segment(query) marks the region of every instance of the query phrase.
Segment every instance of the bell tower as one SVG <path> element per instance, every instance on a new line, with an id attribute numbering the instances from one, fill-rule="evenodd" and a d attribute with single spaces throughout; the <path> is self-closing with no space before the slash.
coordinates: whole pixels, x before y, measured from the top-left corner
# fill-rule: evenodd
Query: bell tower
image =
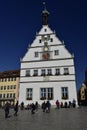
<path id="1" fill-rule="evenodd" d="M 43 5 L 44 3 L 44 10 L 42 12 L 42 25 L 48 25 L 48 21 L 49 13 L 46 8 L 45 3 L 44 1 Z"/>

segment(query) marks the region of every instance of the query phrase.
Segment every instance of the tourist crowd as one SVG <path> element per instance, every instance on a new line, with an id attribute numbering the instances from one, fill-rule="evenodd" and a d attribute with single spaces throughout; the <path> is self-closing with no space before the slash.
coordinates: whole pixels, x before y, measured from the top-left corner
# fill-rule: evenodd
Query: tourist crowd
<path id="1" fill-rule="evenodd" d="M 41 106 L 38 104 L 38 102 L 30 104 L 28 104 L 25 108 L 24 102 L 21 103 L 19 107 L 18 102 L 18 100 L 16 103 L 14 107 L 14 116 L 17 116 L 17 114 L 20 106 L 20 110 L 24 110 L 24 109 L 32 111 L 31 112 L 31 114 L 35 114 L 35 112 L 37 112 L 39 108 L 42 108 L 42 111 L 48 113 L 50 113 L 51 104 L 49 100 L 48 101 L 44 101 Z M 55 103 L 57 109 L 64 108 L 71 108 L 71 107 L 75 108 L 76 106 L 76 102 L 74 99 L 71 103 L 70 100 L 67 104 L 67 102 L 63 103 L 64 102 L 59 102 L 57 99 Z M 5 113 L 5 118 L 11 117 L 9 115 L 10 105 L 7 101 L 4 107 Z"/>

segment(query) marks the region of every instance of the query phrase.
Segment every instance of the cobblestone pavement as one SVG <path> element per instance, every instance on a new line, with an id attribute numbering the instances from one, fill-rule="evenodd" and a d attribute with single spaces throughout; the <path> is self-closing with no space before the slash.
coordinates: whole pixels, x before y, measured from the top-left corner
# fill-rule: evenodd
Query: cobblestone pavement
<path id="1" fill-rule="evenodd" d="M 65 108 L 67 109 L 63 108 L 58 110 L 59 109 L 56 109 L 52 108 L 50 113 L 45 113 L 41 111 L 43 110 L 39 109 L 38 112 L 32 115 L 30 111 L 29 110 L 25 110 L 21 111 L 19 109 L 18 116 L 16 117 L 14 117 L 14 110 L 10 110 L 10 113 L 11 117 L 6 119 L 5 120 L 4 114 L 4 110 L 1 109 L 0 112 L 0 130 L 87 130 L 87 107 L 83 107 L 79 108 Z"/>

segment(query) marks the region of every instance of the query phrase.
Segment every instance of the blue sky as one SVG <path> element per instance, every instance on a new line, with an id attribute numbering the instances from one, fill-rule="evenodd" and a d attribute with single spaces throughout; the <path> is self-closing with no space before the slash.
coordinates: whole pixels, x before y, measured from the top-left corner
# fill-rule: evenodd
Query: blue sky
<path id="1" fill-rule="evenodd" d="M 84 80 L 85 80 L 85 71 L 87 68 L 86 52 L 87 50 L 87 4 L 86 0 L 54 0 L 56 1 L 50 0 L 43 0 L 45 1 L 39 0 L 1 0 L 0 3 L 0 71 L 21 69 L 20 68 L 20 58 L 23 57 L 27 50 L 29 44 L 31 44 L 35 38 L 36 32 L 37 32 L 41 29 L 42 25 L 42 19 L 41 15 L 43 8 L 43 2 L 46 2 L 46 7 L 49 12 L 50 12 L 49 21 L 49 26 L 51 29 L 56 31 L 56 34 L 58 38 L 62 41 L 63 39 L 65 42 L 66 48 L 72 53 L 74 53 L 75 59 L 76 80 L 77 84 L 77 88 L 79 88 Z"/>

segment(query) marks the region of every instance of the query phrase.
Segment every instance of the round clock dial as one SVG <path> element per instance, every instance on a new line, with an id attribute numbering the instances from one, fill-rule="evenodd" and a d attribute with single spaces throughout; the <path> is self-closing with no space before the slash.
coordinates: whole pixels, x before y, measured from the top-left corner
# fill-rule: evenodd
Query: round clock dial
<path id="1" fill-rule="evenodd" d="M 44 47 L 44 51 L 48 51 L 49 50 L 48 47 Z"/>

